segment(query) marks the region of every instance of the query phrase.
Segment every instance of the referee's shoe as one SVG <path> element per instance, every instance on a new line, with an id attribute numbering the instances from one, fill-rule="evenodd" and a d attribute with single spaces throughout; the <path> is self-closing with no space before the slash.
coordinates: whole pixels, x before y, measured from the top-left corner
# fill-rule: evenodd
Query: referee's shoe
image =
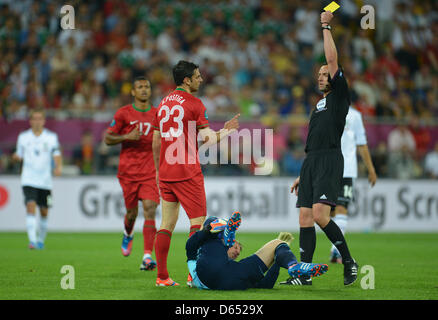
<path id="1" fill-rule="evenodd" d="M 286 280 L 282 282 L 280 282 L 280 285 L 286 285 L 303 286 L 312 285 L 312 279 L 309 275 L 309 277 L 303 277 L 299 278 L 295 277 L 291 277 Z"/>
<path id="2" fill-rule="evenodd" d="M 347 286 L 351 285 L 352 284 L 357 280 L 358 268 L 359 267 L 355 260 L 353 259 L 352 261 L 348 262 L 346 261 L 344 264 L 344 285 Z"/>

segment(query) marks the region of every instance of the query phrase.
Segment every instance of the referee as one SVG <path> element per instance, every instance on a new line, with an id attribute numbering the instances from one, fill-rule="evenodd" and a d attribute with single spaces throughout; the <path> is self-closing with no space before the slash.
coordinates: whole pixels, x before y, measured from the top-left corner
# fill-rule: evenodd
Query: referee
<path id="1" fill-rule="evenodd" d="M 330 22 L 334 16 L 330 11 L 321 13 L 321 21 L 324 45 L 324 50 L 327 63 L 320 68 L 318 75 L 318 82 L 319 90 L 323 93 L 323 97 L 312 111 L 305 150 L 306 158 L 300 171 L 300 175 L 292 185 L 291 191 L 298 195 L 297 206 L 300 210 L 299 214 L 300 234 L 300 248 L 301 262 L 311 263 L 316 245 L 316 236 L 314 223 L 316 222 L 329 239 L 336 247 L 341 255 L 344 266 L 344 285 L 350 285 L 357 280 L 358 265 L 351 256 L 344 236 L 337 224 L 330 218 L 331 207 L 335 207 L 342 180 L 344 165 L 344 161 L 341 149 L 341 139 L 350 103 L 348 86 L 343 71 L 339 68 L 337 60 L 337 50 L 331 32 Z M 306 279 L 302 277 L 298 279 L 287 279 L 288 284 L 311 285 L 311 278 Z"/>

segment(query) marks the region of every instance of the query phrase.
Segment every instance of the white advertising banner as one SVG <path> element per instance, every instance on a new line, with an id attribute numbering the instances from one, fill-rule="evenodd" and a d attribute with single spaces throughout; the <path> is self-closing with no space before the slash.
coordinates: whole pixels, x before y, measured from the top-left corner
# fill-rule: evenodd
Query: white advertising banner
<path id="1" fill-rule="evenodd" d="M 417 232 L 438 232 L 438 181 L 420 180 L 404 181 L 380 179 L 374 188 L 370 187 L 366 180 L 358 179 L 354 186 L 354 201 L 349 208 L 348 231 Z M 289 191 L 294 178 L 242 177 L 207 177 L 205 180 L 208 214 L 224 218 L 229 217 L 234 210 L 239 210 L 242 214 L 241 231 L 299 231 L 298 210 L 295 206 L 297 197 Z M 72 178 L 55 178 L 52 192 L 53 206 L 49 212 L 49 227 L 51 231 L 121 231 L 123 227 L 124 203 L 121 189 L 115 177 L 92 176 Z M 0 176 L 0 231 L 25 231 L 25 209 L 19 176 Z M 188 231 L 189 222 L 182 207 L 175 231 Z M 143 222 L 141 209 L 135 230 L 141 230 Z M 161 216 L 159 206 L 157 217 L 157 227 L 159 227 Z"/>

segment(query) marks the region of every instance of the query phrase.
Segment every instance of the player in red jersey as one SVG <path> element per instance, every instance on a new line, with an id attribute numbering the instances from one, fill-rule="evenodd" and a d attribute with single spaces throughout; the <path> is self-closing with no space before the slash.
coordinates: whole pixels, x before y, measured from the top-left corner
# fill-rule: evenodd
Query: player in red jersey
<path id="1" fill-rule="evenodd" d="M 140 270 L 154 270 L 157 263 L 150 257 L 153 250 L 156 231 L 155 222 L 155 212 L 160 201 L 156 177 L 156 170 L 153 160 L 152 143 L 153 135 L 152 124 L 156 115 L 157 108 L 153 107 L 150 102 L 151 92 L 150 82 L 144 77 L 137 77 L 134 81 L 131 93 L 134 98 L 134 103 L 124 106 L 117 111 L 105 135 L 105 143 L 109 145 L 122 144 L 118 172 L 117 176 L 123 192 L 126 209 L 124 221 L 124 234 L 121 248 L 123 256 L 129 256 L 131 252 L 134 232 L 134 226 L 138 213 L 138 200 L 142 201 L 145 222 L 143 226 L 144 248 L 144 255 Z"/>
<path id="2" fill-rule="evenodd" d="M 167 266 L 167 258 L 172 234 L 178 218 L 180 203 L 185 210 L 190 221 L 190 236 L 200 229 L 206 217 L 206 201 L 203 176 L 198 157 L 197 138 L 198 132 L 204 143 L 212 144 L 216 143 L 239 127 L 238 119 L 239 115 L 224 124 L 224 128 L 217 132 L 210 129 L 206 109 L 201 100 L 194 96 L 203 80 L 198 66 L 193 63 L 185 61 L 179 61 L 173 69 L 173 76 L 177 88 L 162 100 L 158 107 L 157 116 L 153 126 L 155 130 L 153 138 L 154 161 L 159 173 L 159 185 L 162 202 L 162 219 L 160 228 L 157 232 L 155 247 L 158 272 L 156 286 L 173 286 L 178 284 L 169 277 Z M 161 144 L 160 153 L 156 147 Z"/>

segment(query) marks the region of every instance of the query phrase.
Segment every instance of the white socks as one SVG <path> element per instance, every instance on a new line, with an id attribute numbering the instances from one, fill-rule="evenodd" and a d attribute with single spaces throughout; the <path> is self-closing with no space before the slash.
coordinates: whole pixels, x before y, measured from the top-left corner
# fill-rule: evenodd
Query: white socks
<path id="1" fill-rule="evenodd" d="M 26 216 L 26 224 L 27 232 L 30 244 L 31 243 L 36 244 L 37 240 L 37 227 L 36 216 L 33 214 L 29 214 L 29 212 Z"/>
<path id="2" fill-rule="evenodd" d="M 348 216 L 343 214 L 338 214 L 333 218 L 334 222 L 338 225 L 344 235 L 345 235 L 345 231 L 347 226 L 348 220 Z"/>
<path id="3" fill-rule="evenodd" d="M 40 217 L 39 226 L 38 242 L 43 243 L 44 243 L 46 237 L 47 231 L 47 224 L 48 218 L 46 217 Z"/>
<path id="4" fill-rule="evenodd" d="M 46 217 L 40 217 L 39 223 L 38 238 L 37 235 L 37 222 L 36 215 L 27 213 L 26 218 L 26 225 L 29 242 L 36 244 L 39 242 L 44 243 L 47 233 L 47 226 L 48 218 Z"/>

